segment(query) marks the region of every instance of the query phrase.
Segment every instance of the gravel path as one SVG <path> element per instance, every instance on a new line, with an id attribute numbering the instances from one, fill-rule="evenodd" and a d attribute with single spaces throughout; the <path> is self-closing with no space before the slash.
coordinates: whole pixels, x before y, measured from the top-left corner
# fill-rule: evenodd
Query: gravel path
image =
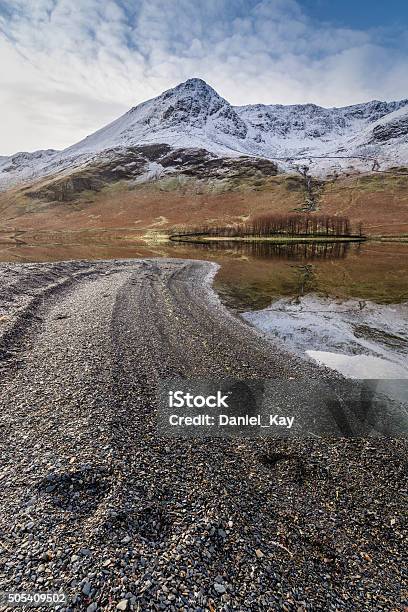
<path id="1" fill-rule="evenodd" d="M 107 262 L 70 262 L 55 264 L 1 265 L 0 328 L 0 493 L 0 590 L 35 591 L 63 590 L 69 597 L 69 610 L 207 610 L 211 611 L 304 610 L 404 610 L 404 497 L 407 491 L 405 465 L 407 445 L 404 440 L 167 440 L 156 437 L 155 397 L 157 381 L 165 376 L 258 378 L 319 377 L 325 372 L 286 354 L 279 354 L 257 332 L 224 310 L 208 286 L 216 267 L 209 263 L 178 260 L 130 260 Z"/>

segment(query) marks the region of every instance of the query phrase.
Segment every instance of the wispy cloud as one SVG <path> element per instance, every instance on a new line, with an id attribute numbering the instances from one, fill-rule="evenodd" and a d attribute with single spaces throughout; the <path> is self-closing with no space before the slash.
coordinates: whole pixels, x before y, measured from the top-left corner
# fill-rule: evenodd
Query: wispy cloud
<path id="1" fill-rule="evenodd" d="M 11 153 L 17 150 L 67 146 L 138 103 L 192 76 L 204 78 L 233 104 L 312 102 L 328 106 L 348 104 L 375 98 L 394 99 L 406 97 L 408 89 L 408 62 L 405 51 L 393 44 L 392 32 L 381 30 L 365 31 L 338 27 L 310 20 L 296 0 L 205 0 L 199 3 L 183 0 L 171 3 L 166 0 L 6 0 L 0 0 L 0 55 L 3 67 L 0 78 L 0 109 L 2 120 L 0 153 Z M 407 42 L 406 33 L 402 32 L 399 40 Z"/>

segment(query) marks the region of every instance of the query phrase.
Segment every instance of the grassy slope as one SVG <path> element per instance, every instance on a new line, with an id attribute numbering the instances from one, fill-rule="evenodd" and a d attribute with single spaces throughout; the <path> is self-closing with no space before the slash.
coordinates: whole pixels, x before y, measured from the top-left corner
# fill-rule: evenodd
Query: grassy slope
<path id="1" fill-rule="evenodd" d="M 268 177 L 255 175 L 251 178 L 207 179 L 203 180 L 183 176 L 162 179 L 149 184 L 133 185 L 124 181 L 113 183 L 98 191 L 82 191 L 70 201 L 52 202 L 26 197 L 24 189 L 16 189 L 0 194 L 0 229 L 65 231 L 88 229 L 129 228 L 136 230 L 163 230 L 178 224 L 195 225 L 203 222 L 218 223 L 230 223 L 243 220 L 251 215 L 268 211 L 286 212 L 302 205 L 305 200 L 300 178 L 283 175 Z M 323 185 L 319 202 L 320 210 L 327 213 L 347 215 L 355 225 L 361 221 L 369 235 L 389 234 L 393 235 L 408 234 L 408 175 L 376 174 L 344 177 L 334 182 L 327 182 Z"/>

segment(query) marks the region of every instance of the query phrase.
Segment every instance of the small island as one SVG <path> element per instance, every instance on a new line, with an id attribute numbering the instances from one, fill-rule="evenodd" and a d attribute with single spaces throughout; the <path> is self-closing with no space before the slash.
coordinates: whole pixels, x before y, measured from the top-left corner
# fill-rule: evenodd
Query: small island
<path id="1" fill-rule="evenodd" d="M 191 229 L 176 228 L 169 234 L 170 241 L 185 242 L 234 241 L 309 242 L 359 242 L 367 240 L 360 223 L 356 232 L 347 217 L 323 214 L 294 213 L 282 214 L 268 213 L 256 216 L 243 223 L 220 226 L 205 225 Z"/>

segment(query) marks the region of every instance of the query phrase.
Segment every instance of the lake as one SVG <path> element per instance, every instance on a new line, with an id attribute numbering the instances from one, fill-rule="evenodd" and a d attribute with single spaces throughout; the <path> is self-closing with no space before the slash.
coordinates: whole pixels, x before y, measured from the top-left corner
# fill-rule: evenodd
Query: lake
<path id="1" fill-rule="evenodd" d="M 262 331 L 284 344 L 287 349 L 336 369 L 348 377 L 373 378 L 404 378 L 408 376 L 408 244 L 395 242 L 333 243 L 214 242 L 199 244 L 141 240 L 141 233 L 124 229 L 61 233 L 44 233 L 0 238 L 0 261 L 31 262 L 76 259 L 96 259 L 162 257 L 211 260 L 219 264 L 220 268 L 214 280 L 214 287 L 224 304 Z"/>
<path id="2" fill-rule="evenodd" d="M 264 308 L 279 297 L 303 295 L 315 292 L 339 298 L 360 298 L 382 304 L 400 303 L 408 299 L 408 243 L 365 242 L 361 243 L 310 243 L 288 244 L 265 242 L 243 243 L 225 242 L 201 244 L 143 241 L 140 232 L 128 230 L 94 230 L 96 231 L 24 234 L 10 238 L 0 236 L 0 261 L 31 262 L 77 259 L 101 259 L 151 257 L 174 257 L 211 260 L 219 263 L 221 267 L 215 279 L 215 287 L 221 298 L 230 308 L 239 311 L 254 310 Z"/>

